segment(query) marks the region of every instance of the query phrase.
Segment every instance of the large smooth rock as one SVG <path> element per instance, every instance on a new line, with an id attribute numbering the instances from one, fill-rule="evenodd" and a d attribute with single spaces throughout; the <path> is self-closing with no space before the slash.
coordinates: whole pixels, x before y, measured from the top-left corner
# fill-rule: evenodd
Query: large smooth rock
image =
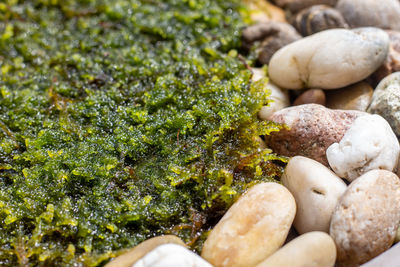
<path id="1" fill-rule="evenodd" d="M 287 236 L 295 215 L 296 209 L 295 200 L 289 191 L 282 185 L 275 183 L 262 183 L 256 185 L 251 188 L 243 195 L 239 199 L 227 212 L 211 232 L 204 244 L 201 255 L 215 267 L 225 266 L 234 267 L 242 266 L 244 267 L 256 265 L 280 248 L 284 242 Z"/>
<path id="2" fill-rule="evenodd" d="M 328 108 L 335 109 L 353 110 L 366 111 L 372 100 L 373 89 L 368 83 L 364 82 L 360 82 L 341 89 L 333 90 L 326 91 L 326 105 Z"/>
<path id="3" fill-rule="evenodd" d="M 322 31 L 335 28 L 348 28 L 347 24 L 340 12 L 333 8 L 325 5 L 315 5 L 311 7 L 301 10 L 295 17 L 292 23 L 299 33 L 306 36 Z"/>
<path id="4" fill-rule="evenodd" d="M 165 244 L 157 247 L 147 254 L 142 258 L 132 265 L 132 267 L 212 267 L 212 265 L 207 262 L 196 254 L 182 246 L 174 244 Z"/>
<path id="5" fill-rule="evenodd" d="M 337 2 L 337 0 L 273 0 L 274 3 L 279 6 L 291 10 L 292 12 L 296 12 L 302 9 L 315 5 L 325 5 L 334 6 Z"/>
<path id="6" fill-rule="evenodd" d="M 166 235 L 162 236 L 159 236 L 148 239 L 144 241 L 135 247 L 127 251 L 121 255 L 117 257 L 105 265 L 105 267 L 131 267 L 133 263 L 137 262 L 138 260 L 157 247 L 166 244 L 173 244 L 183 246 L 185 246 L 184 242 L 179 238 L 173 235 Z"/>
<path id="7" fill-rule="evenodd" d="M 400 152 L 400 147 L 396 136 L 387 121 L 379 115 L 366 115 L 356 119 L 340 141 L 329 146 L 326 153 L 329 164 L 336 174 L 345 179 L 352 181 L 363 174 L 374 169 L 384 169 L 389 171 L 393 171 L 397 165 Z"/>
<path id="8" fill-rule="evenodd" d="M 269 76 L 274 83 L 283 88 L 294 89 L 312 88 L 331 89 L 340 88 L 362 80 L 367 77 L 382 65 L 387 56 L 389 48 L 389 37 L 385 31 L 375 28 L 359 28 L 354 30 L 338 29 L 333 29 L 320 32 L 307 37 L 292 43 L 282 48 L 276 52 L 270 60 L 269 69 Z"/>
<path id="9" fill-rule="evenodd" d="M 268 105 L 264 105 L 261 109 L 258 114 L 259 118 L 263 120 L 268 120 L 271 115 L 275 112 L 284 108 L 290 105 L 289 95 L 287 91 L 278 87 L 274 84 L 269 81 L 265 84 L 265 89 L 270 91 L 269 101 Z M 252 81 L 255 82 L 260 80 L 266 78 L 266 74 L 264 69 L 260 68 L 253 68 L 252 71 L 253 72 Z"/>
<path id="10" fill-rule="evenodd" d="M 379 83 L 374 92 L 371 103 L 367 111 L 376 114 L 380 115 L 386 119 L 389 123 L 396 135 L 400 137 L 400 72 L 395 72 L 388 76 Z"/>
<path id="11" fill-rule="evenodd" d="M 337 247 L 337 261 L 340 266 L 358 266 L 373 258 L 388 249 L 393 243 L 400 220 L 400 180 L 394 173 L 384 170 L 373 170 L 361 176 L 351 183 L 337 206 L 332 217 L 330 229 L 330 234 L 334 240 Z"/>
<path id="12" fill-rule="evenodd" d="M 286 108 L 274 113 L 270 118 L 274 122 L 286 125 L 288 128 L 270 134 L 265 136 L 265 140 L 268 146 L 275 152 L 281 155 L 292 156 L 301 155 L 315 160 L 323 164 L 328 166 L 328 162 L 326 158 L 326 149 L 332 144 L 341 140 L 346 131 L 357 117 L 368 114 L 359 111 L 331 110 L 316 104 L 306 104 L 302 105 Z"/>
<path id="13" fill-rule="evenodd" d="M 294 226 L 300 234 L 313 231 L 319 231 L 328 232 L 332 214 L 340 198 L 347 188 L 346 184 L 328 168 L 320 163 L 311 159 L 300 156 L 297 156 L 290 159 L 281 178 L 283 184 L 293 195 L 296 201 L 297 207 L 296 216 L 294 222 Z"/>
<path id="14" fill-rule="evenodd" d="M 311 267 L 309 266 L 318 267 L 329 267 L 334 266 L 336 258 L 336 247 L 334 241 L 328 234 L 321 232 L 311 232 L 302 235 L 293 240 L 280 249 L 261 263 L 256 266 L 259 267 Z"/>
<path id="15" fill-rule="evenodd" d="M 336 7 L 342 14 L 345 19 L 351 27 L 360 27 L 371 26 L 380 28 L 385 29 L 389 29 L 400 30 L 400 4 L 398 0 L 387 0 L 383 1 L 369 0 L 339 0 Z"/>

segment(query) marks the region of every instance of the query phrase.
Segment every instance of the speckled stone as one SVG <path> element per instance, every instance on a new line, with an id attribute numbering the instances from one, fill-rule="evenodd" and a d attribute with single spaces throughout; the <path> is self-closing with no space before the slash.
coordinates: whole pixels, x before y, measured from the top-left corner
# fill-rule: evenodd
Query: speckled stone
<path id="1" fill-rule="evenodd" d="M 351 183 L 334 211 L 331 222 L 330 230 L 330 234 L 334 240 L 337 248 L 337 263 L 341 266 L 358 266 L 368 261 L 388 249 L 393 243 L 400 220 L 400 180 L 394 173 L 384 170 L 373 170 L 361 176 Z"/>
<path id="2" fill-rule="evenodd" d="M 270 119 L 275 122 L 287 125 L 290 129 L 284 129 L 266 136 L 265 140 L 268 146 L 276 153 L 287 156 L 292 156 L 301 155 L 315 160 L 327 166 L 328 164 L 326 157 L 326 149 L 332 144 L 341 140 L 346 131 L 357 117 L 368 114 L 360 111 L 332 110 L 316 104 L 306 104 L 302 105 L 286 108 L 274 113 Z"/>

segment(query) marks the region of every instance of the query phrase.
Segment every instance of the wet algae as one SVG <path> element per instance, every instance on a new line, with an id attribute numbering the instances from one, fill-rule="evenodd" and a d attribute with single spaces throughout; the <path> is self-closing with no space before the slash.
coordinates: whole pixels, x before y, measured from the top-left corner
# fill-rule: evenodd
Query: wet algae
<path id="1" fill-rule="evenodd" d="M 103 264 L 116 255 L 150 237 L 167 233 L 177 234 L 194 249 L 199 249 L 207 232 L 239 195 L 252 184 L 276 178 L 282 169 L 272 162 L 279 158 L 266 149 L 259 149 L 256 136 L 280 129 L 274 124 L 258 121 L 256 113 L 268 100 L 268 93 L 263 88 L 265 81 L 250 83 L 251 73 L 238 57 L 240 31 L 244 24 L 239 0 L 4 0 L 0 4 L 0 266 L 94 266 Z"/>

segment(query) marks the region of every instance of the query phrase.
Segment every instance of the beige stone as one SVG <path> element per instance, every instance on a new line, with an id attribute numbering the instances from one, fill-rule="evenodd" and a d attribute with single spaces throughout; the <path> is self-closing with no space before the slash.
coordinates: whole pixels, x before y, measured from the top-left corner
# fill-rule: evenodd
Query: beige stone
<path id="1" fill-rule="evenodd" d="M 353 110 L 366 111 L 372 100 L 373 89 L 368 83 L 364 82 L 360 82 L 355 84 L 341 89 L 333 90 L 326 91 L 326 96 L 327 100 L 326 105 L 329 108 L 334 109 Z"/>
<path id="2" fill-rule="evenodd" d="M 270 118 L 274 122 L 287 125 L 288 129 L 284 129 L 265 136 L 266 145 L 278 154 L 292 157 L 298 155 L 304 156 L 315 160 L 327 166 L 328 162 L 326 158 L 326 149 L 332 144 L 341 140 L 347 130 L 356 118 L 363 115 L 367 115 L 367 113 L 358 111 L 334 110 L 328 109 L 320 105 L 314 104 L 307 104 L 298 106 L 288 107 L 274 113 Z"/>
<path id="3" fill-rule="evenodd" d="M 318 88 L 323 89 L 335 89 L 347 86 L 362 80 L 366 78 L 382 65 L 387 56 L 389 49 L 389 38 L 387 33 L 382 30 L 375 28 L 360 28 L 352 30 L 340 29 L 336 29 L 326 30 L 309 36 L 289 44 L 277 51 L 270 60 L 268 72 L 270 78 L 274 83 L 282 88 L 291 89 Z"/>
<path id="4" fill-rule="evenodd" d="M 254 186 L 247 191 L 227 212 L 211 232 L 204 244 L 201 255 L 215 267 L 229 266 L 230 267 L 250 267 L 259 263 L 280 248 L 284 242 L 287 236 L 295 215 L 296 207 L 295 200 L 289 191 L 283 186 L 277 183 L 262 183 Z"/>
<path id="5" fill-rule="evenodd" d="M 330 267 L 334 266 L 336 258 L 336 250 L 335 243 L 329 235 L 323 232 L 309 232 L 298 237 L 287 244 L 265 260 L 256 266 L 259 267 Z"/>
<path id="6" fill-rule="evenodd" d="M 337 248 L 337 263 L 341 266 L 358 266 L 370 260 L 390 248 L 394 241 L 399 224 L 400 218 L 400 181 L 398 176 L 391 172 L 384 170 L 372 170 L 361 176 L 352 182 L 342 197 L 333 214 L 330 227 L 330 234 L 334 240 Z"/>
<path id="7" fill-rule="evenodd" d="M 148 239 L 133 248 L 128 250 L 105 265 L 105 267 L 130 267 L 137 261 L 151 251 L 157 247 L 164 244 L 175 244 L 185 246 L 185 245 L 181 239 L 173 235 L 165 235 L 163 236 L 159 236 Z"/>
<path id="8" fill-rule="evenodd" d="M 346 184 L 328 168 L 320 163 L 311 159 L 300 156 L 296 156 L 291 158 L 285 169 L 281 179 L 284 186 L 289 189 L 296 201 L 297 207 L 296 216 L 294 222 L 294 226 L 300 234 L 313 231 L 318 231 L 329 232 L 329 228 L 332 214 L 340 198 L 347 188 Z"/>

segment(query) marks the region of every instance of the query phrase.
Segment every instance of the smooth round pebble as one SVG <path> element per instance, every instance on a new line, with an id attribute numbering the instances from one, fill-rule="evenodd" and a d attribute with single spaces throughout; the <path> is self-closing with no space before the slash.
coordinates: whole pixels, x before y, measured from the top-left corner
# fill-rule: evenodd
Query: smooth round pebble
<path id="1" fill-rule="evenodd" d="M 379 83 L 374 92 L 371 103 L 367 111 L 371 113 L 380 115 L 386 119 L 389 123 L 396 135 L 400 137 L 400 72 L 395 72 L 388 76 Z"/>
<path id="2" fill-rule="evenodd" d="M 332 144 L 341 140 L 346 131 L 357 117 L 368 114 L 360 111 L 333 110 L 328 109 L 323 106 L 315 104 L 307 104 L 298 106 L 288 107 L 274 113 L 269 119 L 275 122 L 286 125 L 289 129 L 282 129 L 278 132 L 274 132 L 265 136 L 266 143 L 275 153 L 290 157 L 300 155 L 313 159 L 327 166 L 328 162 L 326 158 L 326 149 Z"/>
<path id="3" fill-rule="evenodd" d="M 207 262 L 196 254 L 182 246 L 174 244 L 165 244 L 157 247 L 147 254 L 142 258 L 132 265 L 132 267 L 212 267 L 212 265 Z"/>
<path id="4" fill-rule="evenodd" d="M 336 7 L 341 13 L 345 19 L 351 27 L 360 27 L 371 26 L 380 28 L 385 29 L 389 29 L 400 30 L 400 2 L 397 0 L 387 0 L 383 1 L 371 0 L 339 0 Z"/>
<path id="5" fill-rule="evenodd" d="M 367 77 L 382 65 L 387 56 L 389 48 L 389 38 L 387 33 L 382 30 L 375 28 L 359 28 L 354 30 L 338 29 L 333 29 L 320 32 L 307 37 L 292 43 L 278 50 L 271 58 L 268 71 L 271 79 L 274 83 L 283 88 L 292 89 L 314 88 L 327 89 L 332 89 L 344 87 L 362 80 Z"/>
<path id="6" fill-rule="evenodd" d="M 384 170 L 372 170 L 359 177 L 351 183 L 342 197 L 333 214 L 330 227 L 330 234 L 334 240 L 337 248 L 337 263 L 341 266 L 358 266 L 368 261 L 388 249 L 392 245 L 395 238 L 400 219 L 400 180 L 394 173 Z"/>
<path id="7" fill-rule="evenodd" d="M 290 159 L 281 178 L 283 184 L 293 195 L 296 201 L 297 207 L 296 216 L 294 222 L 294 226 L 300 234 L 313 231 L 319 231 L 328 232 L 332 214 L 340 198 L 343 194 L 347 187 L 345 183 L 327 167 L 316 161 L 302 156 L 297 156 Z"/>
<path id="8" fill-rule="evenodd" d="M 284 242 L 287 236 L 295 215 L 296 209 L 296 204 L 294 199 L 290 192 L 283 186 L 277 183 L 263 183 L 255 185 L 251 188 L 243 195 L 239 199 L 227 212 L 211 232 L 204 244 L 201 255 L 205 259 L 211 263 L 215 267 L 225 266 L 234 267 L 242 266 L 244 267 L 256 265 L 280 248 Z"/>
<path id="9" fill-rule="evenodd" d="M 270 91 L 269 101 L 271 100 L 269 103 L 261 108 L 258 114 L 259 118 L 263 120 L 268 120 L 271 115 L 275 112 L 284 108 L 290 105 L 289 95 L 287 91 L 282 89 L 278 87 L 274 84 L 269 81 L 268 82 L 265 87 L 265 89 Z M 253 68 L 252 71 L 253 72 L 252 81 L 255 82 L 260 80 L 266 77 L 265 70 L 260 68 Z"/>
<path id="10" fill-rule="evenodd" d="M 297 97 L 293 103 L 293 106 L 305 104 L 316 104 L 325 105 L 326 101 L 326 97 L 324 91 L 320 89 L 309 89 Z"/>
<path id="11" fill-rule="evenodd" d="M 387 121 L 379 115 L 366 115 L 356 119 L 340 141 L 329 146 L 326 152 L 326 155 L 330 166 L 336 174 L 345 179 L 352 181 L 362 174 L 374 169 L 384 169 L 389 171 L 393 171 L 397 165 L 399 157 L 400 149 L 399 143 L 396 136 Z"/>
<path id="12" fill-rule="evenodd" d="M 324 5 L 316 5 L 311 7 L 301 10 L 295 17 L 292 24 L 297 30 L 301 35 L 306 36 L 322 31 L 335 28 L 348 28 L 348 26 L 342 15 L 335 9 L 331 7 Z"/>
<path id="13" fill-rule="evenodd" d="M 302 9 L 315 5 L 325 5 L 334 6 L 337 2 L 337 0 L 273 0 L 273 2 L 277 5 L 281 7 L 286 8 L 293 12 L 296 12 Z"/>
<path id="14" fill-rule="evenodd" d="M 360 82 L 344 88 L 333 90 L 326 91 L 326 107 L 333 109 L 353 110 L 366 111 L 372 100 L 373 89 L 368 83 L 364 82 Z"/>
<path id="15" fill-rule="evenodd" d="M 385 31 L 388 33 L 390 41 L 390 46 L 389 53 L 386 59 L 382 65 L 381 66 L 372 76 L 373 80 L 379 82 L 384 78 L 394 72 L 400 71 L 400 31 L 396 31 L 389 30 Z"/>
<path id="16" fill-rule="evenodd" d="M 329 267 L 334 266 L 336 258 L 336 247 L 332 238 L 327 234 L 323 232 L 309 232 L 298 237 L 287 244 L 280 249 L 261 263 L 255 267 Z"/>
<path id="17" fill-rule="evenodd" d="M 185 246 L 184 242 L 176 236 L 172 235 L 162 235 L 164 236 L 159 236 L 148 239 L 144 241 L 135 247 L 129 250 L 123 254 L 117 257 L 105 265 L 105 267 L 130 267 L 137 261 L 151 251 L 157 247 L 161 245 L 168 244 L 174 244 L 182 246 Z"/>

